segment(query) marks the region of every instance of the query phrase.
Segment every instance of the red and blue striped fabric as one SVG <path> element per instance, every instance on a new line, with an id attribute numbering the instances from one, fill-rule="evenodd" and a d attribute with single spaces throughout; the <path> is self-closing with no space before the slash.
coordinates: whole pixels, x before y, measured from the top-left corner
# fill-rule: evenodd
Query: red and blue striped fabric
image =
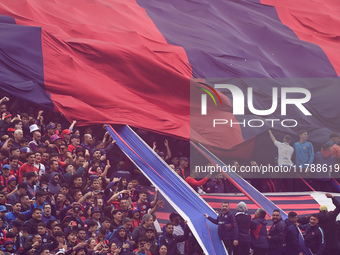
<path id="1" fill-rule="evenodd" d="M 118 145 L 135 165 L 151 182 L 154 186 L 158 188 L 167 200 L 176 210 L 180 215 L 188 221 L 188 225 L 203 250 L 207 254 L 228 254 L 218 235 L 217 226 L 206 219 L 203 215 L 205 213 L 213 217 L 213 212 L 210 206 L 181 178 L 139 137 L 128 126 L 114 125 L 114 127 L 109 126 L 105 128 L 117 142 Z"/>
<path id="2" fill-rule="evenodd" d="M 58 0 L 13 0 L 0 3 L 0 70 L 0 80 L 1 88 L 12 94 L 48 108 L 60 110 L 70 121 L 76 119 L 80 125 L 99 123 L 125 124 L 186 139 L 190 139 L 189 96 L 190 79 L 211 77 L 238 78 L 338 78 L 340 67 L 338 40 L 340 22 L 337 18 L 340 4 L 335 0 L 302 1 L 284 0 L 279 2 L 271 0 L 202 0 L 198 1 L 176 0 L 90 0 Z M 313 86 L 315 118 L 304 125 L 310 127 L 310 139 L 320 143 L 331 130 L 338 131 L 340 117 L 335 105 L 340 95 L 339 86 L 327 86 Z M 196 140 L 215 147 L 229 149 L 237 156 L 250 157 L 256 136 L 262 133 L 261 129 L 255 132 L 239 128 L 228 131 L 229 136 L 215 139 L 211 131 L 199 130 L 192 132 Z M 300 116 L 286 116 L 290 118 Z"/>
<path id="3" fill-rule="evenodd" d="M 275 195 L 266 195 L 267 198 L 280 208 L 287 214 L 291 211 L 295 211 L 301 217 L 310 215 L 314 213 L 318 213 L 320 205 L 315 200 L 312 196 L 309 195 L 277 194 Z M 217 211 L 220 211 L 221 203 L 224 201 L 228 201 L 232 212 L 236 213 L 236 207 L 238 203 L 242 201 L 246 203 L 248 208 L 248 214 L 252 215 L 252 219 L 256 211 L 259 207 L 252 202 L 249 198 L 244 195 L 236 194 L 208 194 L 206 195 L 202 195 L 202 197 L 211 207 Z M 161 226 L 164 226 L 169 220 L 170 213 L 174 211 L 170 204 L 165 203 L 163 207 L 157 210 L 157 218 Z M 269 220 L 272 212 L 268 212 L 266 219 Z M 267 223 L 271 223 L 270 221 Z"/>

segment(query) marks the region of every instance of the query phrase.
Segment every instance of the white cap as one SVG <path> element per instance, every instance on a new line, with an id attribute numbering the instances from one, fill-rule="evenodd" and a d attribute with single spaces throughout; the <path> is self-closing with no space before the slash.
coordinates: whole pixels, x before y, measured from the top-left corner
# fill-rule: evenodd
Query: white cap
<path id="1" fill-rule="evenodd" d="M 38 126 L 35 124 L 34 124 L 29 127 L 30 131 L 31 134 L 33 132 L 39 130 Z"/>
<path id="2" fill-rule="evenodd" d="M 61 249 L 60 249 L 54 254 L 57 255 L 65 254 L 65 249 L 63 248 Z"/>

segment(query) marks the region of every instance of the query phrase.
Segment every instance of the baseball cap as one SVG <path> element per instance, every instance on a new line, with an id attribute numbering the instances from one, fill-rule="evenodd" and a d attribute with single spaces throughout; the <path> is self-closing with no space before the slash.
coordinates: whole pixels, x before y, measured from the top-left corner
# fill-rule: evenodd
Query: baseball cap
<path id="1" fill-rule="evenodd" d="M 6 164 L 1 168 L 4 169 L 10 169 L 10 166 L 7 164 Z"/>
<path id="2" fill-rule="evenodd" d="M 4 244 L 5 247 L 6 245 L 11 243 L 14 244 L 13 239 L 11 238 L 6 238 Z"/>
<path id="3" fill-rule="evenodd" d="M 189 158 L 185 157 L 180 157 L 180 161 L 185 160 L 183 161 L 188 161 Z"/>
<path id="4" fill-rule="evenodd" d="M 7 182 L 8 184 L 12 181 L 16 181 L 17 180 L 15 176 L 14 175 L 10 175 Z"/>
<path id="5" fill-rule="evenodd" d="M 134 207 L 132 210 L 132 214 L 136 213 L 134 212 L 139 212 L 140 210 L 138 208 Z"/>
<path id="6" fill-rule="evenodd" d="M 56 134 L 55 134 L 50 137 L 52 138 L 50 138 L 52 143 L 57 140 L 62 138 L 58 135 Z"/>
<path id="7" fill-rule="evenodd" d="M 80 203 L 74 203 L 72 206 L 73 210 L 77 212 L 81 211 L 82 209 L 82 207 Z"/>
<path id="8" fill-rule="evenodd" d="M 67 134 L 71 134 L 71 131 L 68 129 L 64 129 L 62 132 L 63 135 Z"/>
<path id="9" fill-rule="evenodd" d="M 22 148 L 21 148 L 20 152 L 28 153 L 32 152 L 31 151 L 29 147 L 24 147 Z"/>
<path id="10" fill-rule="evenodd" d="M 7 210 L 6 206 L 2 205 L 0 205 L 0 212 L 7 212 Z"/>
<path id="11" fill-rule="evenodd" d="M 97 207 L 93 207 L 91 210 L 91 215 L 94 213 L 98 212 L 101 213 L 101 210 Z"/>
<path id="12" fill-rule="evenodd" d="M 13 115 L 8 112 L 6 112 L 5 115 L 4 119 L 5 117 L 5 119 L 9 117 L 13 117 L 11 116 Z"/>
<path id="13" fill-rule="evenodd" d="M 46 130 L 53 129 L 54 129 L 57 127 L 53 124 L 49 124 L 46 126 Z"/>

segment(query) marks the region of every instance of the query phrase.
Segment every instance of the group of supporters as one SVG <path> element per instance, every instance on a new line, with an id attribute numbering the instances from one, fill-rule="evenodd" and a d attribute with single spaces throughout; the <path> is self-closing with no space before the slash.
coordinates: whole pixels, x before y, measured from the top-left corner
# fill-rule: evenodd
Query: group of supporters
<path id="1" fill-rule="evenodd" d="M 13 254 L 143 254 L 194 254 L 195 250 L 200 250 L 195 239 L 184 222 L 177 213 L 172 213 L 168 224 L 161 229 L 159 223 L 155 224 L 157 207 L 162 206 L 163 201 L 158 201 L 158 192 L 156 188 L 152 201 L 148 202 L 149 191 L 143 188 L 151 184 L 123 155 L 103 127 L 96 133 L 90 128 L 85 128 L 82 134 L 75 127 L 76 121 L 66 126 L 61 117 L 44 124 L 44 117 L 49 118 L 43 111 L 39 111 L 35 117 L 34 113 L 21 113 L 13 108 L 10 113 L 6 104 L 10 99 L 4 96 L 0 101 L 0 135 L 2 140 L 0 154 L 0 253 Z M 165 153 L 158 152 L 163 158 L 171 154 L 167 139 L 164 143 Z M 157 150 L 157 143 L 153 148 Z"/>
<path id="2" fill-rule="evenodd" d="M 105 125 L 96 130 L 87 127 L 80 132 L 76 127 L 76 121 L 70 124 L 60 115 L 45 124 L 44 118 L 48 119 L 51 113 L 46 114 L 31 107 L 25 107 L 28 113 L 23 113 L 23 108 L 17 108 L 19 103 L 13 104 L 10 110 L 7 106 L 9 97 L 3 97 L 0 101 L 0 135 L 1 139 L 0 162 L 1 171 L 0 178 L 0 253 L 13 254 L 148 254 L 199 254 L 203 253 L 183 219 L 176 213 L 170 214 L 170 221 L 162 230 L 157 223 L 156 211 L 164 201 L 158 201 L 158 191 L 155 192 L 153 201 L 148 202 L 148 191 L 142 188 L 151 185 L 140 171 L 125 157 L 105 130 Z M 217 220 L 207 216 L 209 220 L 219 225 L 219 234 L 229 251 L 234 250 L 234 254 L 249 254 L 250 247 L 254 250 L 254 254 L 259 254 L 269 248 L 270 253 L 274 241 L 278 239 L 266 231 L 264 219 L 266 213 L 261 208 L 257 211 L 255 219 L 251 222 L 244 202 L 238 205 L 235 220 L 230 214 L 228 205 L 223 203 L 221 214 Z M 188 142 L 178 141 L 175 147 L 177 156 L 173 156 L 167 138 L 160 143 L 153 142 L 153 148 L 169 165 L 182 178 L 192 187 L 203 192 L 216 193 L 237 192 L 236 188 L 223 176 L 198 180 L 191 177 L 188 173 L 189 160 L 183 152 L 188 148 Z M 283 143 L 278 143 L 270 132 L 275 145 L 279 148 L 279 164 L 285 164 L 286 154 L 289 142 L 286 137 Z M 284 231 L 279 231 L 283 249 L 289 248 L 289 220 Z M 304 161 L 306 151 L 311 155 L 312 146 L 296 146 L 297 161 L 301 153 Z M 323 223 L 320 214 L 310 218 L 310 226 L 305 226 L 307 234 L 312 226 L 312 221 Z M 273 228 L 278 220 L 277 212 L 273 212 Z M 234 160 L 230 163 L 239 168 L 238 161 Z M 327 149 L 331 154 L 333 146 Z M 267 184 L 265 179 L 262 186 Z M 241 230 L 247 228 L 249 232 Z"/>
<path id="3" fill-rule="evenodd" d="M 340 200 L 327 192 L 326 196 L 332 199 L 333 203 L 337 208 L 329 213 L 325 205 L 320 206 L 320 212 L 306 217 L 298 217 L 297 213 L 292 211 L 288 213 L 288 219 L 282 220 L 280 209 L 275 209 L 272 213 L 272 224 L 268 231 L 266 216 L 267 212 L 260 208 L 257 210 L 253 219 L 247 213 L 248 209 L 244 202 L 238 203 L 235 215 L 229 211 L 229 202 L 223 202 L 221 206 L 221 211 L 217 218 L 205 214 L 206 218 L 218 226 L 218 234 L 228 251 L 228 254 L 239 255 L 248 255 L 251 253 L 254 255 L 304 255 L 303 245 L 299 240 L 300 233 L 299 228 L 303 233 L 305 247 L 311 250 L 312 254 L 319 255 L 335 255 L 340 254 L 339 244 L 340 240 L 337 234 L 337 223 L 336 218 L 340 211 Z"/>
<path id="4" fill-rule="evenodd" d="M 308 186 L 307 190 L 334 191 L 331 181 L 333 174 L 339 172 L 340 154 L 340 147 L 338 144 L 340 140 L 340 135 L 334 132 L 329 135 L 330 140 L 325 142 L 322 146 L 320 151 L 315 153 L 313 146 L 308 140 L 308 132 L 305 130 L 300 130 L 298 134 L 300 139 L 292 147 L 290 144 L 292 139 L 289 135 L 285 135 L 282 142 L 277 141 L 270 129 L 269 134 L 271 139 L 278 150 L 277 164 L 280 166 L 291 166 L 295 165 L 295 171 L 303 177 L 307 179 L 307 182 L 303 183 L 302 179 L 298 178 L 298 175 L 293 176 L 293 179 L 280 182 L 275 182 L 272 186 L 276 185 L 275 189 L 281 189 L 286 185 L 286 191 L 302 191 Z M 292 158 L 295 157 L 295 164 L 293 163 Z M 335 174 L 336 178 L 339 174 Z"/>

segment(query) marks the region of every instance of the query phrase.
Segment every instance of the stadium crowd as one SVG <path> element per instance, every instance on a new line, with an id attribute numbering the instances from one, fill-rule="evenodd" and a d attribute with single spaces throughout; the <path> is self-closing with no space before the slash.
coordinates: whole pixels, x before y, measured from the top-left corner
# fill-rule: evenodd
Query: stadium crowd
<path id="1" fill-rule="evenodd" d="M 176 212 L 170 213 L 170 220 L 161 231 L 154 222 L 157 221 L 156 211 L 164 202 L 158 200 L 157 188 L 153 201 L 148 202 L 148 191 L 143 188 L 151 185 L 143 175 L 122 153 L 103 126 L 77 128 L 77 121 L 70 123 L 59 113 L 43 111 L 29 103 L 3 96 L 0 100 L 0 135 L 1 139 L 0 162 L 0 254 L 116 254 L 199 254 L 203 253 L 183 219 Z M 291 218 L 298 215 L 291 213 L 284 228 L 280 217 L 280 211 L 273 211 L 273 224 L 268 235 L 264 219 L 266 212 L 260 208 L 255 215 L 255 219 L 251 220 L 244 203 L 239 204 L 235 215 L 229 214 L 229 203 L 223 203 L 218 220 L 205 215 L 214 223 L 219 225 L 219 235 L 230 252 L 234 250 L 233 254 L 248 255 L 251 247 L 255 254 L 266 254 L 273 246 L 285 249 L 289 247 L 290 233 Z M 222 175 L 212 179 L 206 178 L 198 180 L 189 176 L 189 147 L 186 141 L 164 139 L 160 141 L 149 135 L 144 137 L 158 154 L 190 185 L 201 192 L 212 193 L 238 192 L 236 188 Z M 287 164 L 281 161 L 290 150 L 288 137 L 280 144 L 270 131 L 270 137 L 279 149 L 278 164 Z M 321 215 L 314 215 L 309 218 L 309 225 L 299 226 L 306 231 L 306 243 L 311 230 L 320 221 L 321 228 L 323 221 Z M 279 191 L 280 189 L 270 184 L 274 180 L 261 180 L 256 182 L 260 191 Z M 238 160 L 231 160 L 232 165 L 239 166 Z M 334 214 L 328 217 L 335 221 Z M 332 147 L 328 145 L 327 149 L 330 153 Z M 279 231 L 272 229 L 280 225 Z M 309 241 L 315 246 L 314 238 Z M 170 142 L 176 150 L 172 151 Z M 334 204 L 340 208 L 333 197 Z M 321 248 L 316 254 L 322 254 Z M 272 254 L 280 254 L 275 250 Z M 142 137 L 146 134 L 140 131 Z M 296 228 L 294 234 L 296 239 Z"/>

